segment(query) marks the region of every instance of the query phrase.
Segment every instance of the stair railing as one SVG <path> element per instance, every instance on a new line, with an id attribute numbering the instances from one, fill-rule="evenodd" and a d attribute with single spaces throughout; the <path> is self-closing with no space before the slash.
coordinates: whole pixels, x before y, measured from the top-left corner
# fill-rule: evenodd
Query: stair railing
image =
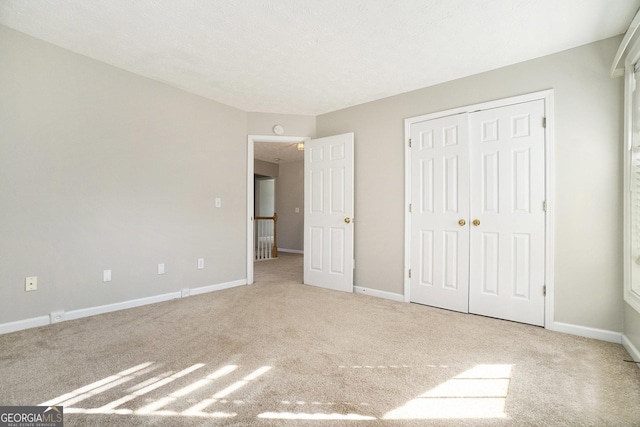
<path id="1" fill-rule="evenodd" d="M 255 261 L 272 259 L 278 257 L 277 238 L 277 215 L 275 212 L 274 215 L 270 217 L 259 216 L 255 218 Z"/>

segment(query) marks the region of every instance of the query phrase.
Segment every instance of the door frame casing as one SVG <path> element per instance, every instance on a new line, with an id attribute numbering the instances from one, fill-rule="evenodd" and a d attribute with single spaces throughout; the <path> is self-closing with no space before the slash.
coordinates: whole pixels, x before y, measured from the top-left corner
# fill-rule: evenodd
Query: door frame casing
<path id="1" fill-rule="evenodd" d="M 410 283 L 409 272 L 411 268 L 411 214 L 409 207 L 412 202 L 411 195 L 411 149 L 409 145 L 410 133 L 412 124 L 458 114 L 474 112 L 480 110 L 485 110 L 538 100 L 544 100 L 546 123 L 544 131 L 545 139 L 545 198 L 546 202 L 545 225 L 545 283 L 546 287 L 545 310 L 545 328 L 551 329 L 554 321 L 554 306 L 555 236 L 554 230 L 555 186 L 554 123 L 554 91 L 551 89 L 518 96 L 500 99 L 456 108 L 413 117 L 405 119 L 404 124 L 405 168 L 405 212 L 404 285 L 404 302 L 410 302 Z"/>
<path id="2" fill-rule="evenodd" d="M 254 222 L 253 218 L 254 214 L 254 142 L 284 143 L 288 144 L 300 142 L 305 142 L 311 139 L 310 137 L 283 136 L 265 135 L 248 135 L 247 142 L 247 212 L 246 216 L 247 220 L 247 228 L 246 253 L 247 263 L 246 267 L 247 275 L 247 284 L 253 284 L 254 280 L 253 275 L 253 269 L 254 255 L 253 251 L 254 235 Z"/>

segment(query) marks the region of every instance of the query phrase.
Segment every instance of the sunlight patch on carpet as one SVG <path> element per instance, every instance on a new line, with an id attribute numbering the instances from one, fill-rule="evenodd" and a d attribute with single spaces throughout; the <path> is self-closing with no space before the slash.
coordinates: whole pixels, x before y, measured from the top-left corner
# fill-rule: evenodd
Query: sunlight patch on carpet
<path id="1" fill-rule="evenodd" d="M 229 418 L 237 417 L 239 408 L 248 405 L 243 396 L 236 395 L 272 370 L 272 366 L 263 366 L 246 373 L 237 365 L 222 366 L 210 373 L 202 373 L 205 363 L 197 363 L 177 372 L 173 371 L 158 372 L 161 365 L 154 362 L 145 362 L 40 404 L 42 406 L 61 405 L 68 414 L 107 414 L 172 417 Z M 386 420 L 433 419 L 475 419 L 506 418 L 505 407 L 511 379 L 512 365 L 499 365 L 479 364 L 409 400 L 403 405 L 385 413 L 381 418 Z M 373 409 L 370 403 L 343 402 L 348 408 L 337 407 L 339 403 L 315 400 L 308 401 L 292 399 L 280 401 L 289 407 L 282 411 L 274 410 L 261 411 L 255 416 L 260 419 L 287 420 L 353 421 L 376 420 L 379 415 L 366 414 Z M 341 369 L 389 369 L 382 365 L 342 365 Z M 392 368 L 410 369 L 408 365 L 388 365 Z M 82 401 L 84 407 L 74 406 Z"/>
<path id="2" fill-rule="evenodd" d="M 65 407 L 65 412 L 69 414 L 107 414 L 130 415 L 159 416 L 180 416 L 214 418 L 228 418 L 237 416 L 237 412 L 216 411 L 206 412 L 205 409 L 215 403 L 225 404 L 231 404 L 235 406 L 244 405 L 244 401 L 223 399 L 254 381 L 273 368 L 269 366 L 263 366 L 245 376 L 240 380 L 224 386 L 210 398 L 204 399 L 184 411 L 176 411 L 163 409 L 172 404 L 177 403 L 196 391 L 206 387 L 212 386 L 215 381 L 220 380 L 238 369 L 238 365 L 227 365 L 220 368 L 206 376 L 197 378 L 191 383 L 152 401 L 141 399 L 148 393 L 169 385 L 175 381 L 190 376 L 195 372 L 207 365 L 200 362 L 178 372 L 169 371 L 157 374 L 148 379 L 138 378 L 157 369 L 154 362 L 146 362 L 59 396 L 41 404 L 40 406 L 49 406 L 50 401 Z M 93 407 L 73 407 L 76 403 L 88 400 L 101 399 L 100 395 L 104 393 L 116 398 L 108 403 Z M 119 393 L 117 388 L 137 378 L 140 383 L 129 387 Z M 122 408 L 123 404 L 129 403 L 135 405 L 134 401 L 147 403 L 137 409 Z"/>
<path id="3" fill-rule="evenodd" d="M 269 419 L 298 420 L 348 420 L 352 421 L 369 420 L 375 420 L 375 417 L 356 414 L 344 414 L 334 413 L 330 414 L 318 413 L 301 413 L 279 412 L 266 412 L 258 415 L 258 418 Z"/>
<path id="4" fill-rule="evenodd" d="M 512 365 L 478 365 L 464 372 L 407 402 L 402 406 L 386 413 L 382 419 L 455 419 L 472 418 L 476 419 L 497 418 L 506 418 L 505 407 L 511 375 Z"/>
<path id="5" fill-rule="evenodd" d="M 140 375 L 153 369 L 154 368 L 147 369 L 155 362 L 146 362 L 123 371 L 72 391 L 40 404 L 39 406 L 68 406 L 96 395 L 129 381 Z"/>

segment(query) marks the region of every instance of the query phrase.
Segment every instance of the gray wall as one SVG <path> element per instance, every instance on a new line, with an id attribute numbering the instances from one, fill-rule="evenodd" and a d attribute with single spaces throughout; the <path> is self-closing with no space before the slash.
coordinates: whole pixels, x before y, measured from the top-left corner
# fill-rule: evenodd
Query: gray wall
<path id="1" fill-rule="evenodd" d="M 316 131 L 316 119 L 314 116 L 294 115 L 264 113 L 247 113 L 248 124 L 247 129 L 249 135 L 274 135 L 273 130 L 273 126 L 280 123 L 285 129 L 284 136 L 315 137 Z"/>
<path id="2" fill-rule="evenodd" d="M 287 135 L 316 136 L 323 136 L 354 131 L 356 135 L 356 285 L 402 294 L 403 276 L 404 161 L 403 119 L 446 109 L 551 88 L 555 89 L 556 223 L 556 321 L 616 331 L 623 331 L 640 348 L 640 315 L 622 301 L 621 236 L 621 199 L 622 81 L 609 79 L 608 67 L 620 40 L 615 38 L 524 63 L 317 117 L 242 112 L 75 54 L 0 26 L 0 211 L 0 324 L 40 316 L 56 310 L 73 310 L 161 294 L 178 290 L 245 279 L 246 134 L 271 134 L 273 124 L 284 124 Z M 35 274 L 39 279 L 39 291 L 24 293 L 24 278 Z M 101 283 L 102 269 L 113 269 L 113 282 Z M 156 263 L 165 262 L 167 274 L 156 276 Z M 198 257 L 206 258 L 205 270 L 195 269 Z M 280 200 L 284 215 L 293 207 Z M 214 198 L 222 198 L 222 208 L 214 208 Z M 284 240 L 282 247 L 294 246 L 296 240 Z M 300 172 L 287 171 L 288 178 Z"/>
<path id="3" fill-rule="evenodd" d="M 278 233 L 278 248 L 285 249 L 304 251 L 304 213 L 304 161 L 295 162 L 285 163 L 279 166 L 280 174 L 276 181 L 276 211 L 278 215 L 277 231 Z M 295 213 L 295 208 L 299 208 L 299 212 Z"/>
<path id="4" fill-rule="evenodd" d="M 621 40 L 616 37 L 553 55 L 319 116 L 317 120 L 317 137 L 355 131 L 355 213 L 357 224 L 355 241 L 356 285 L 401 294 L 403 290 L 404 214 L 404 169 L 403 122 L 405 118 L 472 104 L 553 88 L 555 92 L 555 139 L 556 181 L 555 218 L 556 222 L 555 321 L 619 332 L 623 330 L 621 212 L 622 79 L 609 78 L 609 66 Z"/>
<path id="5" fill-rule="evenodd" d="M 273 177 L 277 177 L 279 174 L 279 165 L 275 163 L 272 163 L 257 159 L 254 159 L 254 174 Z"/>
<path id="6" fill-rule="evenodd" d="M 246 113 L 81 56 L 0 26 L 0 234 L 0 323 L 46 315 L 55 310 L 75 310 L 161 294 L 177 290 L 246 279 Z M 38 276 L 38 292 L 24 291 L 25 276 Z M 102 283 L 102 269 L 112 269 L 113 282 Z M 166 263 L 166 275 L 156 275 L 157 263 Z M 205 258 L 205 270 L 195 269 L 198 257 Z M 214 198 L 222 198 L 222 208 L 215 208 Z"/>

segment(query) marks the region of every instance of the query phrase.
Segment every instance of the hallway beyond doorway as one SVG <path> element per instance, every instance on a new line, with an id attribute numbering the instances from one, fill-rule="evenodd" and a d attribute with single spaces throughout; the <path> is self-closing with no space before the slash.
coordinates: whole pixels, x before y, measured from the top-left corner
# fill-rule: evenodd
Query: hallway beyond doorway
<path id="1" fill-rule="evenodd" d="M 260 285 L 272 283 L 276 282 L 281 283 L 289 283 L 302 284 L 303 278 L 303 255 L 283 252 L 279 252 L 278 257 L 270 260 L 254 262 L 254 284 Z"/>

